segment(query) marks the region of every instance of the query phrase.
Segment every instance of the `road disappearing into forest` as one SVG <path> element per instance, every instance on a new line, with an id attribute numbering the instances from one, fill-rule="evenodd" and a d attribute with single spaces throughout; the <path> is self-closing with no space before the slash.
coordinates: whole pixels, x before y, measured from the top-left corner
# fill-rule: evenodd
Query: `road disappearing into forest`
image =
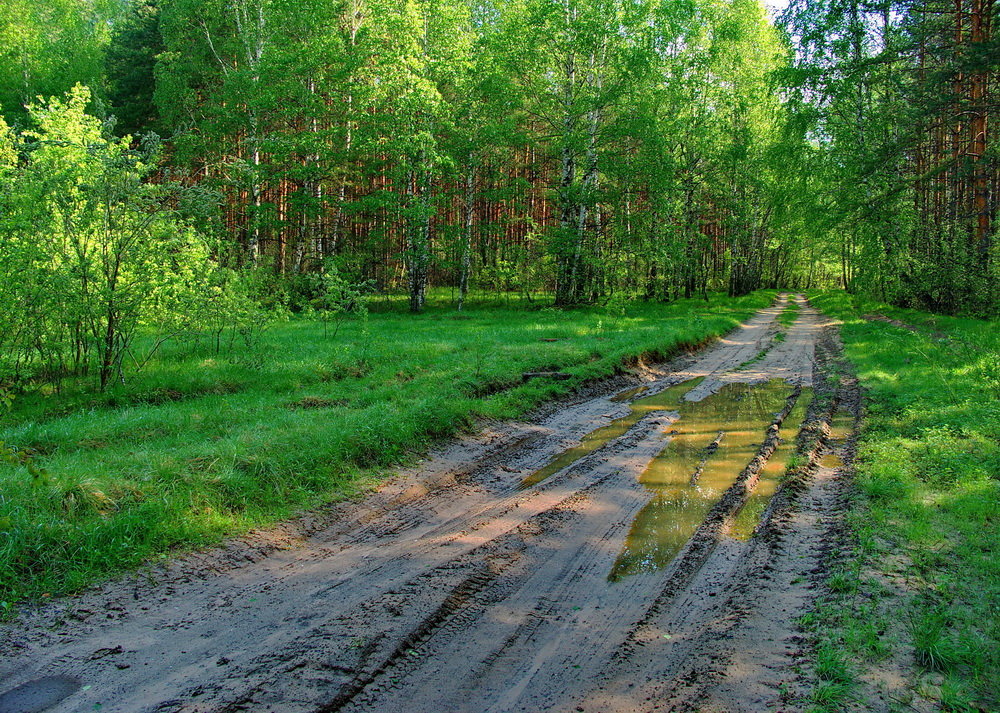
<path id="1" fill-rule="evenodd" d="M 803 645 L 795 620 L 809 610 L 838 526 L 858 393 L 851 377 L 826 378 L 838 352 L 834 328 L 800 296 L 786 296 L 704 351 L 664 365 L 641 365 L 632 376 L 599 384 L 525 422 L 493 424 L 475 435 L 451 442 L 362 500 L 342 503 L 217 549 L 180 558 L 152 575 L 136 575 L 23 617 L 4 633 L 0 712 L 20 700 L 50 711 L 282 711 L 397 711 L 439 713 L 446 711 L 760 711 L 773 709 L 800 685 L 794 665 Z"/>

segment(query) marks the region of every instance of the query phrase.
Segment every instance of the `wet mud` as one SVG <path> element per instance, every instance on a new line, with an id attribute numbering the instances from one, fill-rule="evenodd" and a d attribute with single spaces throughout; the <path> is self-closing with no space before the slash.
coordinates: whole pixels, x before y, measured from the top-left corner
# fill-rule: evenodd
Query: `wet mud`
<path id="1" fill-rule="evenodd" d="M 75 679 L 64 676 L 50 676 L 24 683 L 0 695 L 0 713 L 42 713 L 77 691 L 80 687 L 80 683 Z"/>
<path id="2" fill-rule="evenodd" d="M 850 380 L 826 383 L 823 361 L 836 351 L 831 326 L 799 296 L 783 298 L 713 345 L 693 355 L 594 387 L 521 422 L 496 424 L 445 446 L 361 500 L 332 506 L 215 549 L 186 556 L 81 595 L 24 611 L 0 631 L 0 698 L 46 677 L 64 677 L 82 685 L 48 707 L 54 713 L 88 710 L 172 713 L 255 711 L 305 712 L 578 711 L 716 710 L 751 711 L 778 709 L 799 678 L 793 663 L 803 654 L 794 622 L 814 601 L 814 574 L 836 517 L 841 468 L 819 462 L 852 427 Z M 775 319 L 789 298 L 801 303 L 797 319 L 780 340 Z"/>

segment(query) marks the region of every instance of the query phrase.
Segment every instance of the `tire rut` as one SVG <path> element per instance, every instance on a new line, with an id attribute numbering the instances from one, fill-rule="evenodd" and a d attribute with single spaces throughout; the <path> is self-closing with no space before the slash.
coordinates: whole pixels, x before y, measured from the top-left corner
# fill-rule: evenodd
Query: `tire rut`
<path id="1" fill-rule="evenodd" d="M 775 497 L 750 545 L 735 544 L 724 535 L 778 441 L 778 429 L 813 376 L 811 366 L 819 317 L 805 305 L 784 342 L 774 343 L 775 321 L 785 297 L 709 349 L 646 377 L 644 397 L 690 379 L 705 377 L 693 399 L 713 393 L 730 381 L 759 382 L 778 375 L 797 385 L 772 423 L 761 422 L 762 444 L 710 509 L 681 554 L 667 568 L 608 582 L 609 573 L 633 519 L 651 497 L 637 478 L 664 445 L 676 413 L 660 411 L 644 415 L 628 430 L 528 490 L 518 490 L 519 481 L 595 429 L 628 412 L 627 404 L 613 402 L 610 390 L 581 397 L 531 423 L 496 424 L 433 455 L 424 465 L 395 479 L 364 500 L 313 517 L 289 543 L 256 549 L 230 545 L 225 557 L 211 552 L 176 563 L 160 585 L 127 578 L 70 603 L 58 602 L 27 617 L 0 637 L 1 665 L 14 685 L 48 673 L 65 673 L 85 681 L 88 686 L 52 710 L 61 713 L 100 705 L 104 711 L 303 711 L 497 711 L 556 709 L 578 703 L 595 682 L 614 684 L 613 670 L 626 675 L 663 615 L 695 629 L 725 600 L 734 612 L 740 597 L 718 597 L 744 578 L 760 544 L 770 542 L 784 510 Z M 92 652 L 124 644 L 118 668 Z M 767 352 L 751 371 L 737 368 L 763 351 Z M 65 623 L 68 612 L 89 611 L 78 623 Z M 107 621 L 99 616 L 111 610 L 122 613 Z M 703 593 L 715 608 L 694 601 Z"/>
<path id="2" fill-rule="evenodd" d="M 644 621 L 634 631 L 618 653 L 612 669 L 588 693 L 552 710 L 617 712 L 658 710 L 745 713 L 783 709 L 801 684 L 797 666 L 802 659 L 804 641 L 795 624 L 796 617 L 808 611 L 828 545 L 842 515 L 845 481 L 836 470 L 821 466 L 822 455 L 830 450 L 831 424 L 838 411 L 857 415 L 859 394 L 856 381 L 849 377 L 836 387 L 824 382 L 825 365 L 838 352 L 829 328 L 818 346 L 819 362 L 816 375 L 819 393 L 797 438 L 797 453 L 804 463 L 791 469 L 765 511 L 752 539 L 746 544 L 723 540 L 681 591 L 665 590 Z M 710 581 L 714 572 L 721 586 Z"/>

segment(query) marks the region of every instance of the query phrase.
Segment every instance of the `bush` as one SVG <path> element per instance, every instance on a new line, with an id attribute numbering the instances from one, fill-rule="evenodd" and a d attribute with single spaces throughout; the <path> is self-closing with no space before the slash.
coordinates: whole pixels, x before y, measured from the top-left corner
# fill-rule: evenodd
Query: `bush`
<path id="1" fill-rule="evenodd" d="M 251 333 L 261 322 L 243 278 L 217 265 L 204 238 L 182 219 L 175 206 L 194 203 L 183 187 L 168 180 L 151 180 L 158 164 L 159 143 L 150 137 L 135 145 L 130 137 L 118 139 L 107 134 L 98 119 L 86 113 L 90 92 L 79 85 L 65 96 L 28 107 L 36 128 L 17 136 L 0 123 L 0 360 L 0 380 L 23 388 L 33 381 L 58 385 L 67 374 L 91 374 L 103 391 L 111 381 L 123 379 L 126 364 L 139 369 L 151 355 L 134 353 L 136 332 L 146 327 L 160 336 L 150 341 L 152 352 L 168 337 L 197 331 L 220 334 L 225 325 Z M 20 161 L 16 181 L 12 168 Z"/>

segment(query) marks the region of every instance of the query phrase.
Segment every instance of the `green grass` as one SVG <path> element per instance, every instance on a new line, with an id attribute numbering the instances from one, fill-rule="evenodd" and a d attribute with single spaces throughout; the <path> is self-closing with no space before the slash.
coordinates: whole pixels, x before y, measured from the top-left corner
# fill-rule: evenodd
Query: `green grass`
<path id="1" fill-rule="evenodd" d="M 832 594 L 804 624 L 814 634 L 818 651 L 836 650 L 846 671 L 873 667 L 896 650 L 914 663 L 914 687 L 949 711 L 1000 710 L 1000 608 L 1000 529 L 1000 322 L 945 317 L 861 302 L 844 293 L 811 294 L 812 305 L 843 322 L 842 335 L 846 353 L 867 392 L 866 415 L 857 460 L 857 498 L 848 520 L 857 549 L 842 560 L 830 580 Z M 812 698 L 817 710 L 841 710 L 854 695 L 852 678 L 838 675 L 831 679 L 819 674 L 821 684 Z M 905 327 L 860 318 L 876 313 L 901 322 Z M 902 592 L 888 582 L 907 582 Z"/>
<path id="2" fill-rule="evenodd" d="M 770 349 L 762 349 L 755 356 L 739 365 L 736 369 L 736 371 L 740 371 L 760 362 L 768 355 Z M 776 339 L 775 341 L 781 341 Z"/>
<path id="3" fill-rule="evenodd" d="M 204 545 L 319 503 L 355 495 L 434 440 L 470 426 L 477 417 L 510 418 L 589 381 L 610 375 L 641 355 L 662 358 L 726 332 L 775 298 L 770 290 L 734 300 L 715 295 L 709 304 L 699 300 L 561 311 L 474 308 L 461 313 L 440 305 L 417 317 L 389 309 L 344 325 L 336 338 L 325 336 L 322 323 L 292 320 L 269 329 L 258 346 L 217 353 L 203 345 L 170 343 L 146 369 L 106 394 L 95 394 L 84 384 L 66 384 L 59 394 L 23 395 L 0 423 L 0 439 L 31 456 L 46 473 L 34 476 L 23 466 L 0 464 L 0 615 L 21 600 L 66 593 L 175 548 Z M 567 381 L 537 379 L 521 384 L 521 372 L 558 369 L 573 376 Z"/>
<path id="4" fill-rule="evenodd" d="M 782 334 L 791 326 L 798 317 L 800 311 L 800 307 L 798 303 L 793 301 L 789 301 L 776 318 L 776 320 L 782 329 Z"/>
<path id="5" fill-rule="evenodd" d="M 800 310 L 799 304 L 793 301 L 789 301 L 776 318 L 779 328 L 773 339 L 774 344 L 782 343 L 787 338 L 787 331 L 798 317 Z"/>

